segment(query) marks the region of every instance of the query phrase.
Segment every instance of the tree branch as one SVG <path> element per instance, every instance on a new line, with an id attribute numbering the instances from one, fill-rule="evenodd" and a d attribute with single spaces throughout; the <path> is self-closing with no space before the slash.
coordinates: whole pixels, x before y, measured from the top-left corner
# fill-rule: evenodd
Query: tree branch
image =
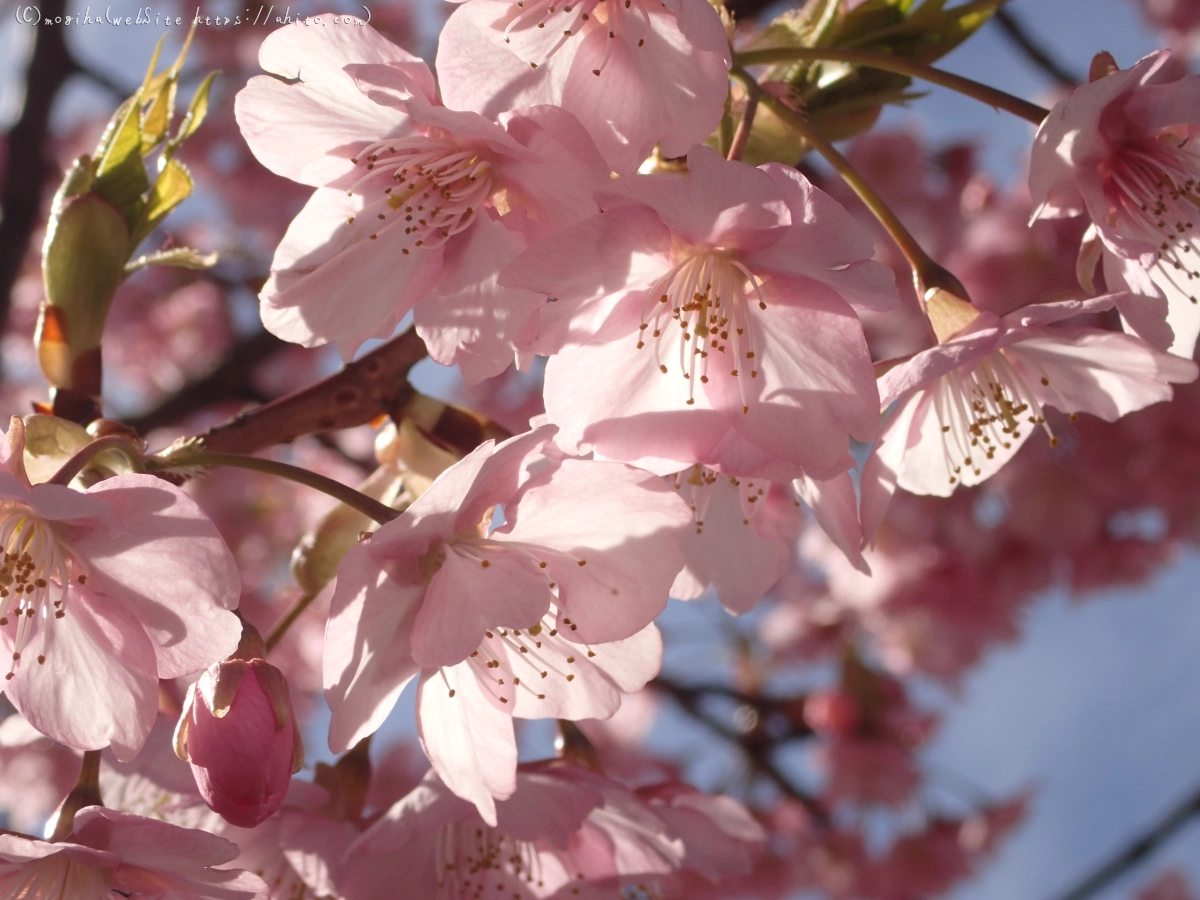
<path id="1" fill-rule="evenodd" d="M 1079 78 L 1058 63 L 1051 55 L 1028 31 L 1010 10 L 1002 7 L 994 13 L 994 19 L 1013 45 L 1023 53 L 1030 62 L 1060 85 L 1070 88 L 1076 87 L 1081 83 Z"/>
<path id="2" fill-rule="evenodd" d="M 1161 820 L 1139 835 L 1123 849 L 1097 868 L 1074 887 L 1059 896 L 1058 900 L 1083 900 L 1096 894 L 1151 854 L 1167 841 L 1192 818 L 1200 814 L 1200 788 L 1198 788 L 1169 811 Z"/>
<path id="3" fill-rule="evenodd" d="M 774 761 L 774 753 L 778 744 L 788 740 L 810 736 L 814 733 L 804 724 L 793 721 L 793 717 L 788 716 L 790 730 L 777 738 L 755 731 L 743 733 L 707 711 L 703 705 L 704 698 L 711 695 L 722 696 L 755 709 L 760 724 L 765 724 L 769 716 L 782 712 L 777 703 L 768 698 L 752 697 L 722 686 L 691 687 L 678 684 L 661 676 L 652 682 L 653 686 L 669 696 L 686 712 L 714 733 L 738 747 L 757 772 L 775 784 L 784 794 L 800 803 L 820 825 L 829 825 L 829 812 L 820 801 L 793 783 Z"/>
<path id="4" fill-rule="evenodd" d="M 364 425 L 383 414 L 399 418 L 415 393 L 407 380 L 409 370 L 426 355 L 426 348 L 414 328 L 410 328 L 328 378 L 242 414 L 214 428 L 199 438 L 201 448 L 211 452 L 250 454 L 277 444 L 290 442 L 301 436 Z"/>
<path id="5" fill-rule="evenodd" d="M 236 343 L 229 354 L 209 373 L 185 385 L 148 411 L 125 420 L 126 424 L 143 434 L 156 428 L 172 425 L 211 404 L 227 400 L 260 400 L 250 383 L 250 375 L 257 366 L 280 350 L 290 345 L 266 331 L 261 331 Z"/>
<path id="6" fill-rule="evenodd" d="M 40 210 L 42 193 L 50 170 L 45 150 L 51 109 L 60 89 L 76 68 L 65 44 L 63 27 L 38 25 L 28 26 L 35 29 L 35 47 L 25 76 L 25 97 L 21 114 L 7 135 L 7 158 L 5 163 L 3 184 L 0 188 L 0 292 L 0 327 L 7 319 L 12 290 L 21 269 Z M 66 0 L 46 0 L 41 9 L 43 17 L 52 18 L 66 14 Z"/>

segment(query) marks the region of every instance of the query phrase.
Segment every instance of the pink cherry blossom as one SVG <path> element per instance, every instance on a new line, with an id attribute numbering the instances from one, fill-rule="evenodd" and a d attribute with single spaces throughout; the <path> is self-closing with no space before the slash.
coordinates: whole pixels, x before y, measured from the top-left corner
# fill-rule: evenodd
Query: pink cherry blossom
<path id="1" fill-rule="evenodd" d="M 948 496 L 960 485 L 979 485 L 1006 464 L 1039 426 L 1054 440 L 1042 410 L 1049 406 L 1070 414 L 1086 412 L 1112 422 L 1129 412 L 1172 398 L 1172 384 L 1194 381 L 1198 372 L 1194 363 L 1157 351 L 1134 336 L 1085 327 L 1049 327 L 1052 323 L 1082 313 L 1112 308 L 1117 298 L 1109 295 L 1085 301 L 1068 301 L 1025 307 L 1002 318 L 982 312 L 965 328 L 945 341 L 890 369 L 879 381 L 884 408 L 895 404 L 862 476 L 864 531 L 872 536 L 897 485 L 913 493 Z"/>
<path id="2" fill-rule="evenodd" d="M 585 131 L 570 114 L 550 106 L 498 110 L 488 117 L 439 105 L 432 75 L 423 63 L 364 26 L 338 29 L 336 37 L 305 28 L 278 29 L 263 42 L 259 60 L 268 73 L 301 80 L 291 85 L 269 76 L 254 77 L 237 97 L 237 116 L 244 136 L 259 160 L 276 172 L 319 188 L 291 225 L 276 252 L 271 275 L 260 296 L 265 327 L 282 338 L 309 346 L 333 342 L 347 359 L 366 339 L 388 337 L 409 311 L 436 361 L 459 365 L 470 382 L 499 373 L 514 359 L 515 347 L 527 339 L 526 323 L 545 298 L 531 291 L 497 286 L 494 274 L 526 247 L 524 233 L 561 226 L 596 212 L 592 192 L 607 182 L 608 170 Z"/>
<path id="3" fill-rule="evenodd" d="M 204 802 L 232 824 L 248 828 L 258 824 L 280 809 L 294 773 L 301 767 L 305 753 L 285 680 L 281 672 L 261 658 L 234 658 L 214 664 L 189 688 L 175 735 L 176 753 L 190 763 Z"/>
<path id="4" fill-rule="evenodd" d="M 1142 887 L 1135 896 L 1135 900 L 1195 900 L 1195 894 L 1186 876 L 1179 869 L 1171 869 L 1161 874 L 1150 883 Z"/>
<path id="5" fill-rule="evenodd" d="M 569 0 L 564 4 L 549 0 L 470 0 L 457 8 L 442 31 L 437 58 L 437 71 L 444 98 L 452 106 L 494 116 L 513 106 L 540 104 L 559 105 L 579 119 L 593 139 L 610 167 L 620 174 L 634 172 L 659 143 L 662 155 L 677 158 L 710 135 L 720 120 L 728 92 L 729 40 L 719 17 L 705 0 L 674 0 L 670 3 L 653 3 L 642 0 Z"/>
<path id="6" fill-rule="evenodd" d="M 152 727 L 158 706 L 158 680 L 190 674 L 229 654 L 237 645 L 241 627 L 231 610 L 238 603 L 239 583 L 234 560 L 212 523 L 181 489 L 150 475 L 128 474 L 101 481 L 84 493 L 53 483 L 30 485 L 22 460 L 25 439 L 24 424 L 15 416 L 0 449 L 0 548 L 5 552 L 0 574 L 0 641 L 13 660 L 3 689 L 16 708 L 39 732 L 76 749 L 97 749 L 110 745 L 121 760 L 135 755 Z"/>
<path id="7" fill-rule="evenodd" d="M 622 178 L 597 195 L 604 212 L 537 243 L 504 271 L 500 282 L 539 291 L 558 299 L 542 313 L 541 352 L 560 350 L 547 364 L 545 395 L 548 420 L 561 428 L 559 444 L 570 451 L 594 450 L 597 458 L 623 460 L 665 475 L 697 463 L 726 474 L 789 480 L 804 472 L 814 478 L 832 478 L 850 468 L 849 437 L 870 441 L 878 429 L 877 393 L 862 328 L 851 304 L 885 306 L 895 299 L 894 278 L 885 267 L 870 260 L 872 242 L 839 205 L 794 170 L 771 163 L 756 169 L 697 145 L 690 151 L 688 176 L 657 175 Z"/>
<path id="8" fill-rule="evenodd" d="M 816 519 L 856 566 L 865 566 L 860 549 L 862 540 L 854 488 L 847 473 L 824 483 L 803 477 L 788 486 L 760 479 L 725 476 L 698 465 L 675 475 L 671 481 L 692 508 L 694 528 L 685 530 L 679 539 L 687 563 L 671 588 L 671 596 L 684 600 L 696 599 L 714 587 L 724 608 L 736 615 L 751 610 L 780 577 L 791 559 L 803 524 L 800 496 L 812 507 Z"/>
<path id="9" fill-rule="evenodd" d="M 1159 51 L 1126 68 L 1082 86 L 1054 108 L 1038 130 L 1031 162 L 1030 187 L 1036 207 L 1034 219 L 1088 214 L 1099 243 L 1108 290 L 1132 292 L 1116 302 L 1126 326 L 1156 347 L 1191 358 L 1200 330 L 1200 306 L 1194 281 L 1200 277 L 1200 246 L 1197 242 L 1200 154 L 1193 139 L 1200 131 L 1200 76 L 1190 75 L 1171 80 L 1168 51 Z"/>
<path id="10" fill-rule="evenodd" d="M 524 767 L 517 774 L 515 792 L 497 804 L 496 822 L 486 823 L 470 805 L 455 796 L 432 774 L 365 833 L 348 852 L 341 889 L 347 900 L 364 900 L 384 894 L 398 863 L 408 875 L 414 895 L 437 900 L 470 896 L 577 897 L 592 900 L 619 895 L 624 884 L 662 891 L 687 869 L 710 881 L 749 870 L 751 856 L 764 840 L 764 832 L 742 806 L 730 798 L 711 798 L 685 785 L 668 784 L 634 794 L 613 780 L 558 761 Z"/>
<path id="11" fill-rule="evenodd" d="M 267 900 L 267 887 L 258 876 L 245 871 L 214 868 L 237 857 L 238 846 L 215 835 L 96 806 L 81 809 L 74 817 L 74 829 L 69 841 L 51 843 L 10 833 L 0 835 L 0 895 L 35 900 L 56 900 L 63 897 L 81 898 L 106 897 L 113 893 L 166 900 L 184 897 L 199 900 Z"/>
<path id="12" fill-rule="evenodd" d="M 579 719 L 611 716 L 624 694 L 638 690 L 657 672 L 662 642 L 651 622 L 665 606 L 670 585 L 684 563 L 674 535 L 691 520 L 686 504 L 660 479 L 623 465 L 537 457 L 554 430 L 545 427 L 496 445 L 489 441 L 443 473 L 404 514 L 352 549 L 342 560 L 326 633 L 324 676 L 332 716 L 329 744 L 337 753 L 378 728 L 406 683 L 419 673 L 418 724 L 423 747 L 448 788 L 477 804 L 485 820 L 495 823 L 494 797 L 508 797 L 515 786 L 516 749 L 510 717 Z M 502 506 L 505 524 L 491 529 L 496 507 Z"/>

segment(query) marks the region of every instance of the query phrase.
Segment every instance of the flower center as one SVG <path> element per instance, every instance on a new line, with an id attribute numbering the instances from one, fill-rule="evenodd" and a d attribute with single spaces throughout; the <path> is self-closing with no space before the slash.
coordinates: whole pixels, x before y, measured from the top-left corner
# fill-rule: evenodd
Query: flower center
<path id="1" fill-rule="evenodd" d="M 109 900 L 112 896 L 111 881 L 108 871 L 71 860 L 58 853 L 25 863 L 0 881 L 0 899 L 10 900 L 61 900 L 66 897 L 75 900 Z"/>
<path id="2" fill-rule="evenodd" d="M 607 42 L 604 56 L 593 74 L 600 77 L 611 57 L 613 43 L 619 36 L 638 49 L 645 45 L 644 35 L 650 28 L 650 19 L 642 0 L 534 0 L 517 0 L 511 9 L 511 18 L 504 30 L 505 42 L 534 69 L 554 55 L 567 41 L 590 28 L 602 28 L 607 30 Z"/>
<path id="3" fill-rule="evenodd" d="M 363 210 L 347 220 L 351 225 L 360 216 L 377 226 L 368 236 L 373 241 L 387 231 L 401 228 L 404 236 L 399 242 L 402 255 L 409 255 L 413 250 L 438 248 L 453 236 L 469 227 L 493 191 L 493 174 L 490 164 L 475 150 L 463 149 L 436 137 L 418 135 L 376 143 L 366 148 L 351 162 L 365 169 L 365 174 L 346 194 L 361 194 L 366 201 Z"/>
<path id="4" fill-rule="evenodd" d="M 525 629 L 494 628 L 487 631 L 483 642 L 466 660 L 481 686 L 504 705 L 515 701 L 515 691 L 521 690 L 538 700 L 546 700 L 543 685 L 547 679 L 556 678 L 571 684 L 576 679 L 574 669 L 580 657 L 594 659 L 598 655 L 593 648 L 567 640 L 557 628 L 558 609 L 553 604 L 540 621 Z M 562 623 L 571 632 L 578 627 L 564 616 Z"/>
<path id="5" fill-rule="evenodd" d="M 1041 426 L 1050 437 L 1051 447 L 1058 443 L 1046 422 L 1041 405 L 1021 372 L 1011 364 L 1002 350 L 988 355 L 967 372 L 957 370 L 940 379 L 933 394 L 934 411 L 941 426 L 943 446 L 950 484 L 974 484 L 979 479 L 987 462 L 1019 446 L 1026 426 Z M 1042 374 L 1042 384 L 1049 386 L 1049 379 Z"/>
<path id="6" fill-rule="evenodd" d="M 1195 149 L 1164 134 L 1157 140 L 1124 148 L 1110 173 L 1112 216 L 1125 224 L 1130 236 L 1156 246 L 1156 258 L 1151 267 L 1152 276 L 1164 288 L 1169 286 L 1196 304 L 1197 300 L 1191 282 L 1200 277 L 1200 251 L 1196 244 L 1196 226 L 1200 219 L 1200 195 L 1197 191 L 1200 162 Z"/>
<path id="7" fill-rule="evenodd" d="M 762 505 L 759 501 L 764 499 L 770 484 L 767 480 L 744 479 L 720 474 L 697 463 L 692 468 L 668 477 L 677 491 L 689 502 L 697 534 L 703 533 L 705 522 L 711 505 L 718 491 L 729 490 L 737 493 L 743 517 L 742 524 L 748 525 Z"/>
<path id="8" fill-rule="evenodd" d="M 52 608 L 56 619 L 63 618 L 72 571 L 80 569 L 80 565 L 59 540 L 51 526 L 23 503 L 10 502 L 0 505 L 0 550 L 3 554 L 3 562 L 0 566 L 0 626 L 6 626 L 15 616 L 16 628 L 12 666 L 5 679 L 11 679 L 31 634 L 33 617 L 39 612 L 47 619 Z M 86 583 L 86 574 L 76 577 L 80 584 Z M 45 653 L 38 656 L 39 665 L 45 663 Z"/>
<path id="9" fill-rule="evenodd" d="M 757 378 L 756 345 L 750 314 L 752 293 L 759 309 L 766 310 L 766 305 L 757 280 L 741 263 L 717 251 L 685 252 L 682 259 L 648 291 L 644 302 L 637 346 L 640 350 L 651 344 L 660 373 L 665 374 L 669 371 L 664 352 L 678 340 L 678 371 L 688 383 L 687 405 L 695 405 L 695 383 L 708 384 L 710 364 L 718 355 L 738 382 L 744 413 L 748 411 L 748 379 Z M 672 319 L 680 328 L 680 332 L 670 335 Z"/>
<path id="10" fill-rule="evenodd" d="M 435 860 L 438 882 L 437 900 L 457 900 L 463 898 L 525 896 L 527 887 L 552 890 L 570 880 L 582 878 L 582 874 L 570 875 L 557 855 L 540 852 L 532 842 L 520 841 L 491 828 L 466 822 L 443 826 L 436 845 Z M 537 896 L 543 895 L 541 890 L 537 890 Z"/>

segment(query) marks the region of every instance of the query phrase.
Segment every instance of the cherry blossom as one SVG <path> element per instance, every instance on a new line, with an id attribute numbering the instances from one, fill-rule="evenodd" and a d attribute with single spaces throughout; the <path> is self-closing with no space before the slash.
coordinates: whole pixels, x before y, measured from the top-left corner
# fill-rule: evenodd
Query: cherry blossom
<path id="1" fill-rule="evenodd" d="M 575 115 L 591 135 L 610 167 L 620 174 L 633 173 L 659 143 L 663 156 L 679 157 L 711 133 L 720 120 L 728 91 L 729 41 L 719 16 L 705 0 L 681 0 L 669 4 L 629 0 L 516 0 L 470 0 L 459 7 L 446 23 L 438 49 L 437 72 L 447 104 L 493 116 L 517 105 L 554 104 Z"/>
<path id="2" fill-rule="evenodd" d="M 182 489 L 148 475 L 126 474 L 99 482 L 85 492 L 52 483 L 30 485 L 23 466 L 25 425 L 15 416 L 0 448 L 0 545 L 5 553 L 0 575 L 0 641 L 12 657 L 4 692 L 31 725 L 48 736 L 77 749 L 98 749 L 110 745 L 121 760 L 136 755 L 152 726 L 158 706 L 158 679 L 189 675 L 234 651 L 242 628 L 231 610 L 238 603 L 239 583 L 233 558 L 212 524 Z"/>
<path id="3" fill-rule="evenodd" d="M 495 445 L 490 441 L 444 472 L 406 513 L 351 550 L 342 561 L 326 633 L 324 677 L 331 710 L 330 745 L 339 752 L 378 728 L 407 682 L 419 673 L 418 722 L 423 747 L 448 788 L 476 803 L 486 821 L 495 823 L 494 800 L 512 794 L 517 759 L 510 717 L 603 718 L 616 711 L 622 694 L 638 690 L 657 672 L 662 642 L 651 622 L 665 606 L 670 585 L 684 563 L 674 534 L 691 520 L 686 504 L 660 479 L 623 465 L 537 457 L 554 430 L 543 428 Z M 493 528 L 496 506 L 503 506 L 504 525 Z"/>
<path id="4" fill-rule="evenodd" d="M 0 835 L 0 891 L 4 896 L 44 900 L 65 897 L 79 898 L 106 897 L 113 893 L 166 900 L 183 897 L 199 900 L 266 900 L 268 892 L 261 878 L 248 872 L 215 868 L 236 858 L 238 846 L 213 834 L 94 806 L 81 809 L 75 816 L 71 840 L 53 843 L 10 833 Z"/>
<path id="5" fill-rule="evenodd" d="M 398 861 L 410 878 L 411 889 L 430 900 L 489 895 L 537 898 L 567 896 L 600 899 L 625 886 L 657 891 L 677 873 L 690 868 L 712 882 L 726 875 L 748 871 L 750 855 L 765 838 L 762 829 L 735 800 L 710 798 L 684 785 L 667 785 L 637 795 L 614 781 L 570 764 L 550 763 L 520 769 L 513 795 L 497 803 L 496 822 L 482 821 L 477 811 L 454 795 L 432 774 L 365 832 L 348 853 L 341 888 L 347 900 L 362 900 L 379 895 L 391 881 Z"/>
<path id="6" fill-rule="evenodd" d="M 1054 440 L 1043 409 L 1050 406 L 1070 414 L 1086 412 L 1109 421 L 1172 396 L 1172 384 L 1196 380 L 1196 364 L 1159 352 L 1133 336 L 1085 327 L 1050 327 L 1053 323 L 1083 313 L 1112 308 L 1118 299 L 1108 295 L 1086 301 L 1065 301 L 1025 307 L 1002 318 L 974 310 L 952 298 L 968 325 L 943 338 L 943 342 L 890 369 L 880 381 L 883 409 L 895 404 L 862 475 L 863 523 L 868 537 L 874 533 L 896 485 L 914 493 L 948 496 L 960 485 L 979 485 L 1006 464 L 1039 426 Z"/>
<path id="7" fill-rule="evenodd" d="M 862 542 L 855 492 L 848 473 L 822 483 L 803 476 L 789 485 L 723 475 L 698 465 L 675 475 L 671 481 L 692 508 L 694 528 L 685 530 L 679 539 L 687 563 L 671 588 L 671 596 L 684 600 L 696 599 L 713 587 L 724 607 L 733 614 L 750 611 L 783 574 L 803 526 L 800 496 L 810 505 L 817 521 L 856 566 L 866 567 L 860 549 Z"/>
<path id="8" fill-rule="evenodd" d="M 1102 257 L 1108 290 L 1133 292 L 1119 297 L 1117 306 L 1127 327 L 1155 346 L 1191 358 L 1200 330 L 1200 311 L 1193 282 L 1200 277 L 1200 258 L 1195 231 L 1200 215 L 1195 202 L 1200 196 L 1200 153 L 1192 140 L 1200 128 L 1196 107 L 1200 92 L 1200 76 L 1190 75 L 1171 80 L 1168 50 L 1148 55 L 1129 69 L 1111 72 L 1079 88 L 1054 108 L 1038 130 L 1031 161 L 1030 187 L 1036 207 L 1034 219 L 1089 215 Z M 1094 74 L 1108 70 L 1103 55 L 1093 67 Z M 1082 268 L 1094 268 L 1094 259 Z"/>
<path id="9" fill-rule="evenodd" d="M 319 188 L 290 226 L 275 254 L 271 276 L 260 295 L 263 324 L 280 338 L 311 346 L 333 341 L 346 359 L 368 338 L 389 336 L 410 310 L 433 358 L 447 365 L 458 363 L 470 381 L 500 373 L 528 337 L 526 324 L 545 299 L 534 292 L 497 286 L 494 275 L 524 248 L 526 231 L 558 227 L 596 212 L 591 193 L 607 182 L 608 170 L 586 133 L 570 114 L 550 105 L 497 111 L 488 117 L 439 105 L 431 73 L 422 62 L 364 26 L 339 29 L 335 40 L 311 29 L 279 29 L 263 42 L 259 61 L 268 72 L 300 82 L 290 85 L 272 76 L 256 76 L 237 97 L 237 113 L 242 132 L 256 156 L 273 171 Z"/>
<path id="10" fill-rule="evenodd" d="M 802 472 L 814 478 L 832 478 L 850 468 L 849 437 L 869 442 L 878 430 L 877 392 L 862 329 L 851 304 L 879 308 L 895 301 L 894 281 L 887 268 L 870 260 L 871 240 L 838 205 L 793 169 L 771 164 L 756 169 L 699 146 L 690 151 L 688 176 L 658 175 L 621 179 L 597 195 L 603 212 L 537 243 L 504 271 L 500 282 L 543 292 L 558 299 L 542 316 L 541 352 L 560 350 L 547 364 L 545 394 L 548 421 L 560 426 L 559 444 L 569 451 L 594 451 L 597 458 L 623 460 L 665 475 L 698 463 L 725 474 L 789 480 Z"/>

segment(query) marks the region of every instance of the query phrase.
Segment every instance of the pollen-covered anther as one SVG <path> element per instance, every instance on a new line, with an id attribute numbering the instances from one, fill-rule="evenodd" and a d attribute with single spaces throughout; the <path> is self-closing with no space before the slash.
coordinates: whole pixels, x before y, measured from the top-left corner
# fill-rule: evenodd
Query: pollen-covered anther
<path id="1" fill-rule="evenodd" d="M 757 358 L 756 325 L 752 324 L 752 298 L 760 310 L 766 309 L 759 282 L 741 263 L 721 251 L 688 249 L 678 250 L 676 265 L 653 286 L 643 307 L 637 350 L 646 347 L 645 332 L 654 325 L 653 337 L 658 339 L 668 318 L 679 323 L 678 370 L 687 384 L 686 406 L 695 406 L 695 383 L 708 384 L 711 379 L 709 367 L 715 353 L 728 357 L 727 362 Z M 752 367 L 747 374 L 735 364 L 728 371 L 737 380 L 744 407 L 748 410 L 747 379 L 757 378 L 758 370 Z M 669 372 L 661 356 L 671 351 L 672 338 L 653 341 L 653 349 L 661 373 Z M 656 297 L 659 303 L 651 303 L 650 297 Z"/>

